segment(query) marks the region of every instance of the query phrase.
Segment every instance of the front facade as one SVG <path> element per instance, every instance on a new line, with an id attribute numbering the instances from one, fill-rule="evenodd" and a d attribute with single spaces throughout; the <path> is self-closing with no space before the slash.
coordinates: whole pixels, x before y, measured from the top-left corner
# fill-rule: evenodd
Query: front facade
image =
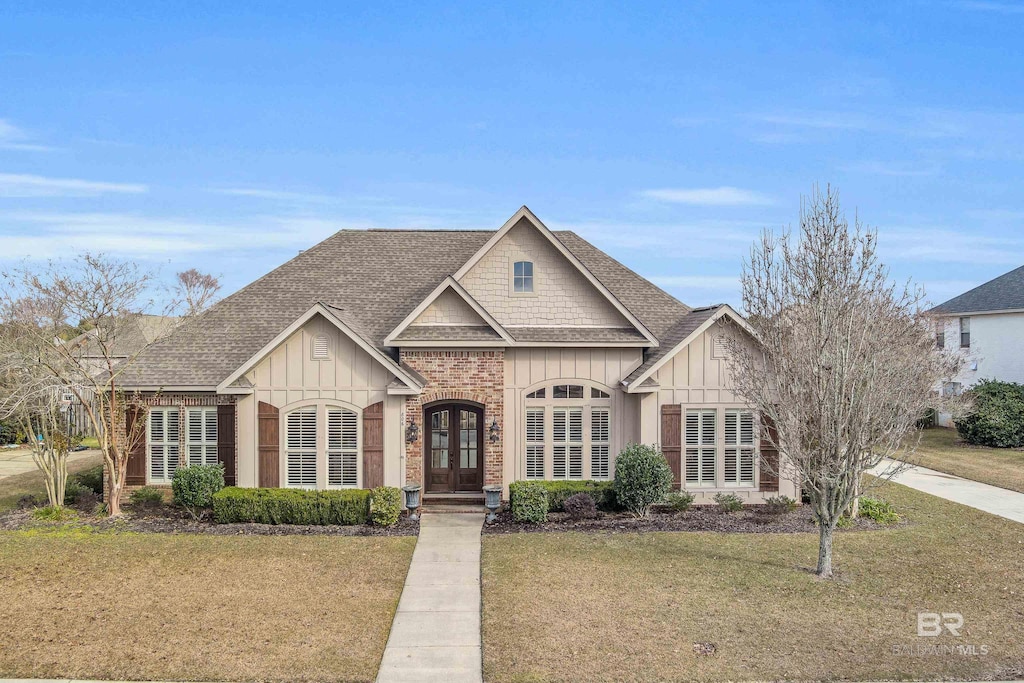
<path id="1" fill-rule="evenodd" d="M 778 494 L 798 497 L 794 484 L 778 477 L 778 455 L 762 436 L 761 421 L 732 394 L 724 356 L 729 336 L 753 343 L 743 320 L 725 305 L 692 310 L 570 232 L 551 232 L 524 206 L 498 231 L 342 231 L 208 310 L 197 326 L 177 332 L 150 348 L 132 370 L 131 383 L 154 406 L 147 412 L 147 438 L 130 462 L 129 485 L 165 485 L 176 467 L 203 462 L 224 461 L 229 482 L 239 486 L 338 488 L 420 483 L 427 497 L 479 494 L 484 485 L 506 486 L 515 480 L 580 480 L 613 478 L 616 454 L 631 442 L 660 445 L 676 475 L 676 483 L 706 502 L 718 491 L 734 491 L 750 503 Z"/>

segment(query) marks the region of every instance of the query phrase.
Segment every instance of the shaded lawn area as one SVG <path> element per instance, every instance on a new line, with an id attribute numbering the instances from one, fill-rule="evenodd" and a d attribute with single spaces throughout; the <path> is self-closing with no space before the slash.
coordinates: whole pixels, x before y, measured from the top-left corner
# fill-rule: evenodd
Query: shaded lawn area
<path id="1" fill-rule="evenodd" d="M 889 530 L 839 533 L 834 544 L 839 580 L 820 581 L 807 571 L 816 563 L 816 534 L 621 533 L 617 534 L 541 533 L 484 536 L 482 576 L 484 665 L 486 681 L 619 681 L 825 679 L 975 678 L 1024 676 L 1024 526 L 890 483 L 871 494 L 890 500 L 911 524 Z M 917 637 L 917 612 L 962 612 L 965 622 L 961 637 Z M 892 646 L 988 645 L 987 656 L 895 654 Z M 713 643 L 717 653 L 708 657 L 694 652 L 694 643 Z"/>
<path id="2" fill-rule="evenodd" d="M 45 489 L 42 473 L 36 469 L 31 471 L 6 477 L 0 479 L 0 514 L 9 511 L 17 506 L 19 498 L 28 493 L 45 497 Z M 103 456 L 98 453 L 93 456 L 69 462 L 67 467 L 70 475 L 92 467 L 103 464 Z"/>
<path id="3" fill-rule="evenodd" d="M 921 442 L 912 459 L 915 464 L 950 474 L 1024 493 L 1024 451 L 973 446 L 959 442 L 956 430 L 936 427 L 921 431 Z"/>
<path id="4" fill-rule="evenodd" d="M 372 681 L 377 672 L 413 550 L 416 537 L 250 537 L 92 532 L 65 529 L 0 533 L 0 619 L 4 634 L 0 655 L 0 676 L 128 680 L 277 680 Z"/>

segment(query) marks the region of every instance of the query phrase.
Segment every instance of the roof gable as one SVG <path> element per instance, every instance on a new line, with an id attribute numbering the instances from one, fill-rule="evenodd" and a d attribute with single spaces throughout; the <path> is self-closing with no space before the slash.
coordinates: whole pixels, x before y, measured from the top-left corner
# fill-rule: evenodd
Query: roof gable
<path id="1" fill-rule="evenodd" d="M 395 342 L 412 326 L 416 326 L 418 320 L 420 326 L 428 326 L 433 322 L 439 327 L 447 328 L 465 326 L 490 329 L 494 336 L 509 344 L 513 339 L 497 320 L 486 310 L 453 278 L 449 275 L 436 288 L 411 311 L 401 323 L 385 337 L 384 344 L 389 345 Z M 444 319 L 445 312 L 438 310 L 439 315 L 432 318 L 425 317 L 431 308 L 440 309 L 436 304 L 446 301 L 459 307 L 455 310 L 460 311 L 465 324 L 453 324 L 453 321 Z M 472 338 L 478 340 L 492 337 L 486 334 L 484 337 L 476 336 Z M 452 335 L 454 340 L 460 340 L 458 335 Z M 433 341 L 437 341 L 438 337 L 434 335 Z M 467 312 L 476 318 L 467 316 Z"/>

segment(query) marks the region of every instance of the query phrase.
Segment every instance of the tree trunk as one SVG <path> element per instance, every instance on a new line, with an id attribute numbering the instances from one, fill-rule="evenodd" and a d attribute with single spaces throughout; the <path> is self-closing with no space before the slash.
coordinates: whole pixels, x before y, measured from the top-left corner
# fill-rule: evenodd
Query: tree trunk
<path id="1" fill-rule="evenodd" d="M 816 570 L 816 574 L 820 577 L 825 578 L 829 578 L 833 575 L 832 562 L 832 554 L 833 538 L 835 527 L 835 522 L 828 523 L 824 520 L 819 520 L 819 545 L 818 562 Z"/>

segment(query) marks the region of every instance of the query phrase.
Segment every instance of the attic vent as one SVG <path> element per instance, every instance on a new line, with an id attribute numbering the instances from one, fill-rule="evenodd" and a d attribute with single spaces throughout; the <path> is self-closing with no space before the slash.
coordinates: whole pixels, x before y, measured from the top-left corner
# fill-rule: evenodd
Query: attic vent
<path id="1" fill-rule="evenodd" d="M 728 349 L 728 345 L 724 336 L 717 336 L 713 338 L 712 351 L 712 358 L 723 359 L 727 357 Z"/>
<path id="2" fill-rule="evenodd" d="M 327 360 L 329 357 L 328 353 L 329 349 L 329 338 L 325 335 L 321 334 L 313 337 L 312 344 L 312 360 Z"/>

